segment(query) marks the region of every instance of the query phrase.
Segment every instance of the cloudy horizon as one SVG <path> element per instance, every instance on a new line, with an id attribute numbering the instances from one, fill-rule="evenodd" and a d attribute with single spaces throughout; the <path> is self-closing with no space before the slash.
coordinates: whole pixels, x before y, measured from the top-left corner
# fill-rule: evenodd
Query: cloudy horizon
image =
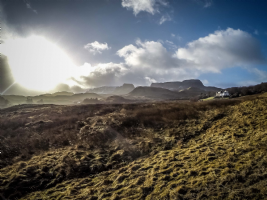
<path id="1" fill-rule="evenodd" d="M 221 87 L 245 86 L 257 84 L 267 80 L 267 36 L 265 26 L 266 22 L 255 23 L 261 19 L 260 14 L 264 12 L 261 1 L 257 4 L 249 1 L 241 5 L 236 2 L 231 3 L 218 0 L 179 1 L 165 0 L 115 0 L 111 2 L 107 0 L 86 2 L 66 1 L 13 1 L 2 0 L 0 5 L 2 24 L 2 37 L 3 43 L 0 48 L 2 54 L 7 57 L 10 70 L 4 69 L 3 64 L 0 73 L 2 77 L 13 76 L 13 79 L 1 78 L 0 83 L 1 94 L 15 82 L 26 89 L 43 92 L 61 90 L 72 90 L 78 92 L 83 89 L 105 86 L 118 86 L 124 83 L 131 83 L 137 86 L 147 86 L 154 82 L 161 82 L 180 81 L 188 79 L 200 79 L 205 85 Z M 229 8 L 224 6 L 231 6 L 231 9 L 236 9 L 236 15 L 229 14 Z M 245 15 L 247 10 L 259 14 L 249 16 Z"/>

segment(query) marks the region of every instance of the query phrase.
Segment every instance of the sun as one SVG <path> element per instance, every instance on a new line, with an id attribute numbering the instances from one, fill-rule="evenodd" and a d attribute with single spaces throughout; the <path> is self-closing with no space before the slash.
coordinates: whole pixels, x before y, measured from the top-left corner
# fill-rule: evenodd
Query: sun
<path id="1" fill-rule="evenodd" d="M 33 35 L 26 38 L 15 38 L 6 40 L 2 47 L 2 53 L 8 57 L 8 61 L 12 71 L 14 77 L 16 82 L 25 87 L 29 89 L 41 91 L 48 91 L 54 88 L 56 85 L 65 81 L 72 76 L 74 65 L 70 57 L 59 47 L 55 44 L 44 37 L 40 36 Z"/>

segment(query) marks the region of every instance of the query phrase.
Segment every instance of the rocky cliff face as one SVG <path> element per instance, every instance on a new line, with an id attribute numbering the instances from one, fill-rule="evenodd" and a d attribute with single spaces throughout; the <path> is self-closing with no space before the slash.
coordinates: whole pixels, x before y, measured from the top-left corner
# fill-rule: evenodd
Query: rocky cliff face
<path id="1" fill-rule="evenodd" d="M 173 82 L 157 83 L 153 83 L 152 82 L 151 87 L 156 87 L 163 88 L 171 90 L 181 90 L 186 89 L 190 87 L 204 88 L 205 88 L 205 87 L 201 81 L 197 79 L 192 79 L 190 80 L 185 80 L 181 82 L 177 81 L 178 82 Z"/>
<path id="2" fill-rule="evenodd" d="M 185 80 L 182 82 L 183 86 L 187 88 L 190 87 L 196 87 L 201 88 L 205 87 L 201 81 L 197 79 L 193 79 L 191 80 Z"/>

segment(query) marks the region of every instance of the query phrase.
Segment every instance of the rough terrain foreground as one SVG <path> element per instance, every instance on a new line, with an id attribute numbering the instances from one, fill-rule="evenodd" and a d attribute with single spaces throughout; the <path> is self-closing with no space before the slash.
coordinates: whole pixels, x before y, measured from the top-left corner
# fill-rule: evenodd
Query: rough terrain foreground
<path id="1" fill-rule="evenodd" d="M 1 119 L 1 146 L 0 193 L 0 199 L 23 199 L 27 200 L 64 199 L 144 199 L 148 200 L 161 199 L 267 199 L 267 193 L 267 130 L 267 98 L 265 94 L 236 100 L 224 100 L 201 102 L 196 103 L 182 102 L 135 105 L 125 105 L 67 106 L 29 106 L 15 107 L 0 111 Z M 27 135 L 31 148 L 24 147 L 12 152 L 20 137 L 22 141 L 27 141 L 22 133 Z M 23 116 L 25 120 L 13 130 L 7 128 L 8 124 Z M 12 158 L 5 156 L 7 151 Z M 13 137 L 7 137 L 8 132 Z M 5 126 L 3 126 L 5 116 Z"/>

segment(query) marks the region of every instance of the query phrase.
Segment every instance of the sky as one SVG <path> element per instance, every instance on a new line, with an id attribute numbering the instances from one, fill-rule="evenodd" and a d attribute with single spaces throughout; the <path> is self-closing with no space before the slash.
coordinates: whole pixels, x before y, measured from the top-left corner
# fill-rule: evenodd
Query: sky
<path id="1" fill-rule="evenodd" d="M 118 86 L 124 83 L 132 83 L 136 86 L 147 86 L 154 82 L 181 81 L 187 79 L 199 79 L 207 86 L 228 87 L 253 85 L 267 81 L 267 0 L 234 0 L 230 1 L 220 0 L 42 0 L 0 0 L 1 34 L 2 43 L 0 47 L 1 54 L 6 57 L 11 71 L 0 69 L 0 77 L 13 75 L 14 82 L 28 89 L 45 92 L 55 89 L 59 90 L 89 88 L 104 86 Z M 3 77 L 0 85 L 2 92 L 11 84 L 3 83 Z"/>

